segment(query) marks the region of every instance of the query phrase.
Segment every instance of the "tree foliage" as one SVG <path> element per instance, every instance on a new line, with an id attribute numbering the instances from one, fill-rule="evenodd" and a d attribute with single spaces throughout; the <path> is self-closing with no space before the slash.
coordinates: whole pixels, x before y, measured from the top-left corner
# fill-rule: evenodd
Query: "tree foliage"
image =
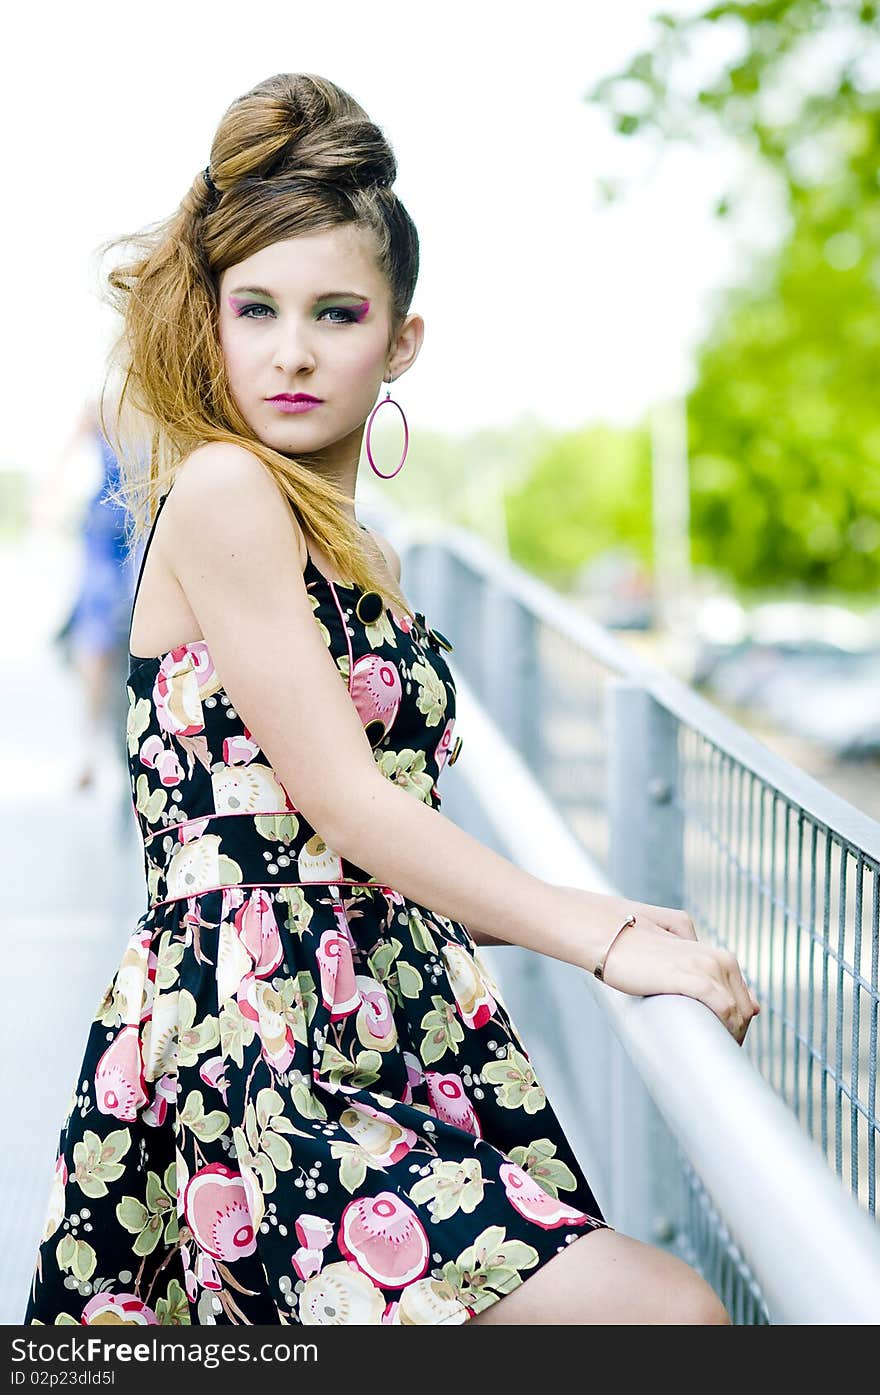
<path id="1" fill-rule="evenodd" d="M 876 389 L 880 328 L 880 91 L 880 33 L 877 5 L 844 0 L 763 0 L 752 4 L 726 0 L 689 17 L 657 16 L 657 43 L 595 86 L 588 98 L 604 105 L 621 135 L 655 140 L 725 138 L 739 144 L 746 157 L 739 187 L 728 192 L 717 211 L 725 216 L 752 197 L 748 176 L 757 161 L 777 176 L 790 216 L 774 254 L 752 257 L 742 281 L 718 298 L 713 325 L 696 357 L 696 381 L 688 402 L 692 486 L 694 560 L 719 566 L 744 588 L 797 584 L 816 591 L 874 592 L 880 580 L 880 403 Z M 729 29 L 726 57 L 713 68 L 697 58 L 700 40 L 720 25 Z"/>

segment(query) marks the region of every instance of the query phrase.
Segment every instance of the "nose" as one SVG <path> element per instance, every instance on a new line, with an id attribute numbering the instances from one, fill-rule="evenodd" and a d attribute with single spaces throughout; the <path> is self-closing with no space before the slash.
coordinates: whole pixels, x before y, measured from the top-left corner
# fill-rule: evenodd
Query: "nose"
<path id="1" fill-rule="evenodd" d="M 289 377 L 294 377 L 301 372 L 312 372 L 315 367 L 315 355 L 308 338 L 308 329 L 289 321 L 285 326 L 279 321 L 278 330 L 273 347 L 273 366 Z"/>

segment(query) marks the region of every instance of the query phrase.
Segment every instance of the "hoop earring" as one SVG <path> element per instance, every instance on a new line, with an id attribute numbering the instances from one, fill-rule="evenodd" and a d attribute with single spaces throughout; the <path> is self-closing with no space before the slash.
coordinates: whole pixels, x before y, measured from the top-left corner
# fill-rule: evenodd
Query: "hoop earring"
<path id="1" fill-rule="evenodd" d="M 409 437 L 408 424 L 402 408 L 391 396 L 389 387 L 385 398 L 376 404 L 367 421 L 366 436 L 366 451 L 371 468 L 379 477 L 387 479 L 394 477 L 402 467 L 408 451 Z M 397 408 L 403 420 L 404 430 L 404 441 L 403 452 L 398 466 L 389 474 L 385 474 L 378 469 L 373 459 L 370 447 L 370 439 L 373 420 L 381 407 L 389 403 Z"/>

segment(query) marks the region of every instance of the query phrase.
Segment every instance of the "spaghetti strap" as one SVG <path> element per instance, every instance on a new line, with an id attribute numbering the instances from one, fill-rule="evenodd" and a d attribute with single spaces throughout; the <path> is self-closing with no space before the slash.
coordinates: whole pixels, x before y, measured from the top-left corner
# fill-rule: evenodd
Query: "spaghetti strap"
<path id="1" fill-rule="evenodd" d="M 136 583 L 131 605 L 128 632 L 128 651 L 131 655 L 131 633 L 134 611 L 140 587 L 147 555 L 163 505 L 169 494 L 170 490 L 160 497 L 155 515 L 152 522 L 141 556 Z"/>

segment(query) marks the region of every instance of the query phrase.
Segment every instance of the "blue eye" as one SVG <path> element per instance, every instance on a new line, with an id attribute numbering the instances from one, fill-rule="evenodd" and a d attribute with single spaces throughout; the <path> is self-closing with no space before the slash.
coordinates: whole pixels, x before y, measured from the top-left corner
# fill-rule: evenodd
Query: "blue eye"
<path id="1" fill-rule="evenodd" d="M 345 307 L 330 307 L 320 312 L 320 315 L 337 313 L 345 316 L 346 319 L 330 321 L 333 323 L 351 323 L 356 321 L 356 315 L 354 311 Z"/>
<path id="2" fill-rule="evenodd" d="M 272 314 L 271 308 L 264 304 L 254 303 L 241 308 L 238 313 L 238 317 L 255 318 L 265 318 L 261 315 L 255 316 L 250 314 L 251 311 L 267 311 Z"/>

